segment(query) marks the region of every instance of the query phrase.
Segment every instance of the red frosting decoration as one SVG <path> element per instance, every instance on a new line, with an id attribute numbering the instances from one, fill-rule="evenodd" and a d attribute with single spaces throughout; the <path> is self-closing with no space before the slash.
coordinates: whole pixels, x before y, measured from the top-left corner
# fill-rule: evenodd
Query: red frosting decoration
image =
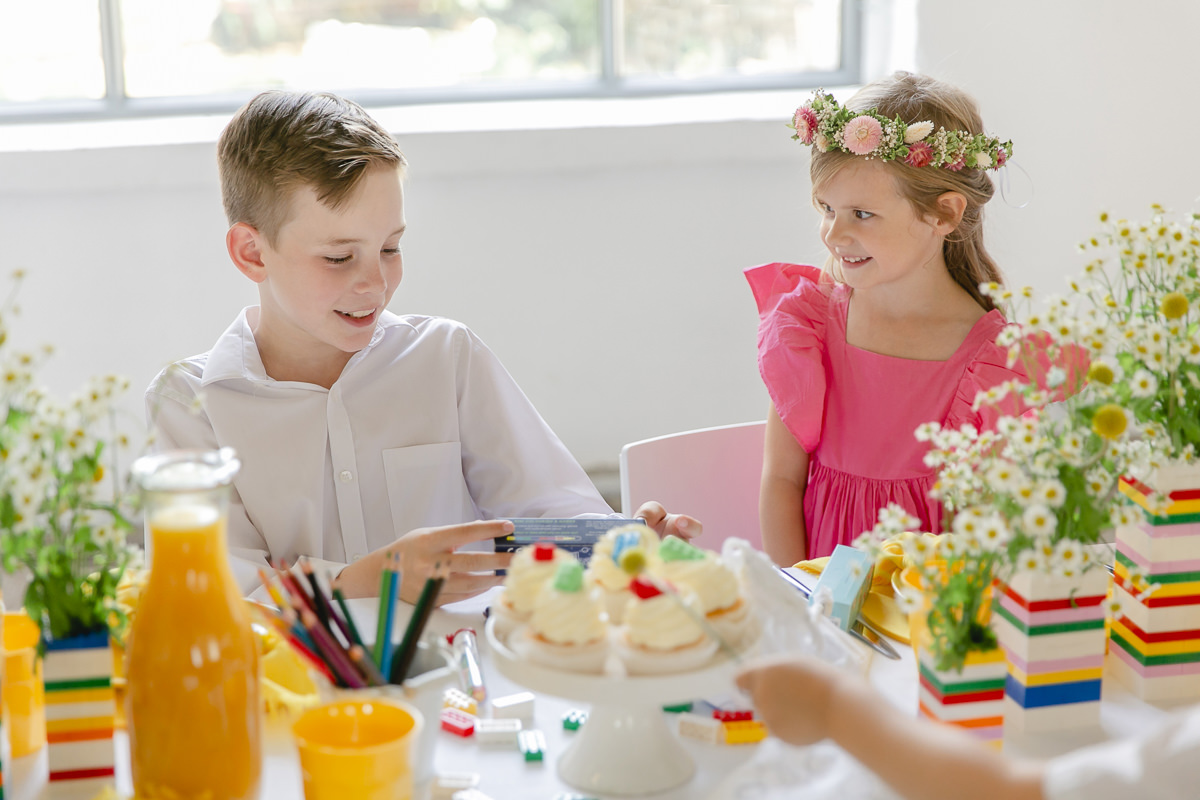
<path id="1" fill-rule="evenodd" d="M 657 587 L 647 580 L 641 577 L 637 577 L 630 582 L 629 587 L 634 594 L 641 599 L 648 599 L 663 593 Z"/>
<path id="2" fill-rule="evenodd" d="M 546 543 L 539 543 L 534 545 L 533 560 L 539 562 L 554 561 L 555 545 Z"/>

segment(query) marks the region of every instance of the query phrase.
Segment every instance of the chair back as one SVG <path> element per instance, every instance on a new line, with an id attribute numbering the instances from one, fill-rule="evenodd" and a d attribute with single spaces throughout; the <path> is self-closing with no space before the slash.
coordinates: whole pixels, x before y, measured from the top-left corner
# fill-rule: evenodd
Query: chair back
<path id="1" fill-rule="evenodd" d="M 745 539 L 758 549 L 762 548 L 759 524 L 758 501 L 763 459 L 765 420 L 687 431 L 626 444 L 620 453 L 621 512 L 628 517 L 645 501 L 656 500 L 672 513 L 685 513 L 701 520 L 705 532 L 693 542 L 706 549 L 720 551 L 724 540 L 730 536 Z"/>

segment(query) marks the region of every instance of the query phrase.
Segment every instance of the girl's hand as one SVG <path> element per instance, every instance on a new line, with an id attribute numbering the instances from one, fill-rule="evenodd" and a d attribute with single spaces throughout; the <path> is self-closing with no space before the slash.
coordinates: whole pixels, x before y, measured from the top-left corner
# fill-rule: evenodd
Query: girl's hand
<path id="1" fill-rule="evenodd" d="M 835 686 L 839 679 L 838 673 L 826 663 L 813 659 L 795 656 L 785 656 L 755 662 L 744 669 L 735 679 L 739 688 L 749 694 L 756 712 L 773 735 L 793 745 L 807 745 L 829 737 Z"/>
<path id="2" fill-rule="evenodd" d="M 683 514 L 669 514 L 660 503 L 653 501 L 648 501 L 641 505 L 633 516 L 645 519 L 647 525 L 656 531 L 660 538 L 670 535 L 674 535 L 686 541 L 698 536 L 703 530 L 702 524 L 694 518 Z"/>

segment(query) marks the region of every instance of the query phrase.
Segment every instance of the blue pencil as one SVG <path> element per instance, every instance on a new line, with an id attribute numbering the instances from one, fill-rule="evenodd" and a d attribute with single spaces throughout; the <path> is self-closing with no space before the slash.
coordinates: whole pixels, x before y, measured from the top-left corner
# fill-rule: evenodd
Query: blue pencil
<path id="1" fill-rule="evenodd" d="M 390 576 L 387 605 L 386 606 L 386 619 L 384 627 L 385 634 L 384 645 L 382 653 L 382 660 L 379 665 L 380 671 L 385 676 L 389 674 L 393 656 L 394 649 L 391 645 L 395 613 L 395 608 L 399 594 L 401 575 L 397 568 L 399 564 L 394 563 Z"/>

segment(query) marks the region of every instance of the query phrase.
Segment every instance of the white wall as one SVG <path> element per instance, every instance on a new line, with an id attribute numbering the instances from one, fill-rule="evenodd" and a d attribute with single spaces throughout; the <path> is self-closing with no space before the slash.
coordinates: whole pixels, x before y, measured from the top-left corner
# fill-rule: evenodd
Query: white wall
<path id="1" fill-rule="evenodd" d="M 587 467 L 613 465 L 622 443 L 660 433 L 763 417 L 766 401 L 754 364 L 755 311 L 740 270 L 770 260 L 822 261 L 809 202 L 805 150 L 791 142 L 783 124 L 805 93 L 769 95 L 758 109 L 747 99 L 721 97 L 583 105 L 584 127 L 540 122 L 530 131 L 487 104 L 468 111 L 473 123 L 494 130 L 439 132 L 437 120 L 414 108 L 379 112 L 411 158 L 405 281 L 392 303 L 393 311 L 443 314 L 465 320 L 488 341 L 572 451 Z M 1118 0 L 1011 0 L 1001 3 L 920 0 L 916 59 L 893 58 L 967 87 L 976 97 L 992 132 L 1015 140 L 1016 161 L 1032 179 L 1033 199 L 1021 210 L 995 200 L 990 211 L 990 246 L 1014 282 L 1054 291 L 1082 264 L 1073 246 L 1092 232 L 1099 209 L 1137 218 L 1155 201 L 1189 211 L 1200 191 L 1200 170 L 1190 148 L 1200 121 L 1195 95 L 1194 31 L 1200 30 L 1200 10 L 1187 0 L 1141 3 L 1136 18 Z M 0 275 L 19 266 L 29 271 L 13 336 L 21 344 L 55 343 L 58 353 L 44 377 L 63 393 L 87 373 L 127 374 L 139 391 L 169 360 L 204 350 L 254 293 L 225 257 L 212 139 L 222 119 L 196 121 L 183 142 L 125 147 L 98 146 L 99 137 L 132 134 L 154 137 L 162 126 L 77 126 L 64 131 L 0 125 Z"/>

